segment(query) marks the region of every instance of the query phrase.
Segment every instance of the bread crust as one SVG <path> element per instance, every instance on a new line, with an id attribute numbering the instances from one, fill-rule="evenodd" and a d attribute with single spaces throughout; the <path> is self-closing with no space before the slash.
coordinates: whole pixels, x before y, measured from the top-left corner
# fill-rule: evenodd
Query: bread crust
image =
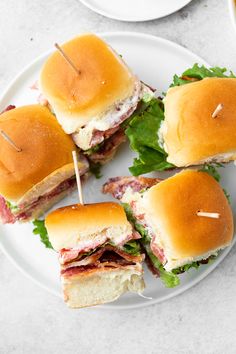
<path id="1" fill-rule="evenodd" d="M 49 237 L 54 249 L 58 251 L 64 248 L 68 249 L 73 248 L 77 248 L 84 244 L 85 249 L 90 244 L 94 245 L 93 248 L 106 241 L 113 239 L 114 243 L 118 242 L 132 234 L 132 228 L 123 209 L 119 204 L 112 202 L 105 202 L 103 203 L 99 203 L 83 205 L 79 204 L 72 205 L 60 208 L 54 211 L 47 216 L 45 220 L 45 224 L 48 231 Z"/>
<path id="2" fill-rule="evenodd" d="M 62 286 L 64 295 L 64 299 L 68 306 L 72 308 L 80 308 L 98 305 L 114 301 L 123 294 L 128 291 L 141 293 L 144 290 L 145 286 L 142 275 L 142 271 L 136 269 L 136 266 L 130 266 L 126 269 L 112 268 L 102 269 L 104 270 L 97 269 L 91 272 L 80 273 L 80 274 L 67 278 L 62 277 Z"/>
<path id="3" fill-rule="evenodd" d="M 67 42 L 61 46 L 64 51 L 75 65 L 80 71 L 79 76 L 76 72 L 65 60 L 57 50 L 46 61 L 41 72 L 40 81 L 40 89 L 51 105 L 64 129 L 68 133 L 74 132 L 94 118 L 104 115 L 108 109 L 117 103 L 131 96 L 134 90 L 136 79 L 130 70 L 125 64 L 120 56 L 113 51 L 103 40 L 93 34 L 83 34 Z"/>
<path id="4" fill-rule="evenodd" d="M 21 148 L 22 152 L 17 152 L 11 145 L 0 136 L 0 194 L 6 199 L 17 203 L 28 192 L 37 184 L 44 180 L 55 171 L 59 174 L 63 174 L 64 168 L 67 174 L 72 168 L 72 151 L 76 149 L 75 145 L 70 137 L 66 135 L 58 123 L 55 117 L 47 108 L 40 105 L 30 105 L 17 108 L 3 113 L 0 117 L 0 129 L 7 133 L 17 146 Z"/>
<path id="5" fill-rule="evenodd" d="M 225 162 L 236 159 L 236 99 L 236 79 L 232 78 L 207 78 L 202 80 L 177 87 L 170 88 L 167 93 L 165 100 L 165 120 L 161 129 L 164 141 L 164 148 L 168 154 L 167 161 L 178 167 L 193 165 L 197 165 L 204 162 L 213 161 Z M 218 114 L 214 119 L 212 115 L 216 108 L 219 104 L 223 104 L 223 108 Z"/>
<path id="6" fill-rule="evenodd" d="M 212 253 L 227 246 L 231 243 L 233 235 L 233 215 L 228 201 L 222 189 L 215 179 L 206 173 L 192 170 L 185 170 L 159 183 L 148 190 L 145 194 L 145 205 L 148 211 L 146 220 L 150 226 L 150 223 L 155 231 L 156 237 L 161 244 L 164 251 L 168 257 L 174 260 L 183 259 L 192 259 L 210 253 Z M 219 213 L 220 217 L 218 219 L 203 217 L 197 215 L 198 211 L 215 213 Z"/>

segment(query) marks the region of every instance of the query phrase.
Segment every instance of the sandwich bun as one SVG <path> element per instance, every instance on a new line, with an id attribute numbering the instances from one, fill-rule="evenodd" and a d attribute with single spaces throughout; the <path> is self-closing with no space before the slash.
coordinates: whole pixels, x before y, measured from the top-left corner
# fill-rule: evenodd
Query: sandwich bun
<path id="1" fill-rule="evenodd" d="M 28 222 L 35 219 L 39 218 L 41 216 L 48 210 L 52 207 L 58 202 L 67 196 L 72 192 L 72 190 L 76 188 L 76 182 L 73 187 L 63 191 L 57 195 L 45 200 L 44 202 L 39 204 L 34 207 L 27 217 L 22 220 L 17 220 L 18 222 L 23 223 Z"/>
<path id="2" fill-rule="evenodd" d="M 102 203 L 99 203 L 83 205 L 77 204 L 60 208 L 52 212 L 46 217 L 45 222 L 51 244 L 56 251 L 59 251 L 64 248 L 68 249 L 72 248 L 89 247 L 94 244 L 94 248 L 103 243 L 110 240 L 115 244 L 119 244 L 132 234 L 132 228 L 123 209 L 119 204 L 112 202 L 106 202 Z"/>
<path id="3" fill-rule="evenodd" d="M 40 105 L 30 105 L 14 109 L 3 113 L 0 117 L 0 129 L 9 135 L 9 136 L 22 151 L 18 152 L 0 135 L 0 193 L 5 199 L 16 203 L 23 202 L 29 202 L 53 188 L 67 177 L 71 177 L 74 173 L 72 153 L 76 148 L 71 138 L 65 134 L 52 113 L 47 108 Z"/>
<path id="4" fill-rule="evenodd" d="M 136 292 L 141 293 L 144 289 L 145 285 L 142 276 L 142 270 L 138 270 L 136 266 L 130 266 L 125 269 L 104 268 L 103 270 L 95 269 L 77 274 L 69 277 L 61 277 L 64 296 L 64 299 L 68 306 L 72 308 L 79 308 L 92 306 L 106 303 L 114 301 L 127 291 Z"/>
<path id="5" fill-rule="evenodd" d="M 190 263 L 195 260 L 205 259 L 219 250 L 224 248 L 232 243 L 233 233 L 233 215 L 228 201 L 222 189 L 215 179 L 206 173 L 192 170 L 185 170 L 163 181 L 152 187 L 144 194 L 143 201 L 146 210 L 145 219 L 156 235 L 152 242 L 164 250 L 167 261 L 166 269 L 170 270 L 184 264 Z M 219 218 L 213 218 L 198 216 L 198 211 L 202 211 L 212 213 L 219 213 Z"/>
<path id="6" fill-rule="evenodd" d="M 206 79 L 169 89 L 165 98 L 165 118 L 160 132 L 163 138 L 165 151 L 168 153 L 167 161 L 179 167 L 194 165 L 212 161 L 225 162 L 236 159 L 236 98 L 236 79 L 232 78 L 206 78 Z M 223 108 L 218 114 L 214 119 L 212 115 L 216 108 L 219 104 L 223 104 Z"/>
<path id="7" fill-rule="evenodd" d="M 60 46 L 80 72 L 80 75 L 71 67 L 57 50 L 46 61 L 42 69 L 39 83 L 41 92 L 46 97 L 50 104 L 64 130 L 69 134 L 77 131 L 93 119 L 101 117 L 112 107 L 124 100 L 132 96 L 137 79 L 125 64 L 120 56 L 113 51 L 110 46 L 94 34 L 82 34 Z"/>

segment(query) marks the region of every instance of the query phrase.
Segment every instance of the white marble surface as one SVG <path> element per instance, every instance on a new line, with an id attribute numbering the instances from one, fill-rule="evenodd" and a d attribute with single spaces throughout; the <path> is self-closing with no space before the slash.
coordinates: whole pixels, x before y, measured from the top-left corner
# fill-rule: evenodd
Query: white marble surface
<path id="1" fill-rule="evenodd" d="M 116 312 L 92 309 L 79 311 L 68 310 L 61 301 L 43 290 L 26 278 L 0 253 L 0 353 L 59 353 L 78 353 L 83 354 L 106 353 L 184 353 L 188 354 L 195 353 L 236 353 L 235 323 L 236 315 L 236 249 L 234 248 L 224 262 L 207 278 L 198 285 L 182 295 L 162 304 L 137 310 Z M 110 20 L 93 13 L 80 4 L 78 0 L 0 0 L 0 19 L 0 87 L 2 91 L 12 78 L 28 63 L 51 46 L 57 40 L 63 41 L 82 31 L 117 31 L 124 30 L 145 32 L 168 38 L 192 50 L 214 65 L 226 66 L 236 72 L 236 34 L 230 20 L 226 0 L 193 0 L 191 4 L 179 12 L 163 19 L 146 23 L 123 23 Z"/>

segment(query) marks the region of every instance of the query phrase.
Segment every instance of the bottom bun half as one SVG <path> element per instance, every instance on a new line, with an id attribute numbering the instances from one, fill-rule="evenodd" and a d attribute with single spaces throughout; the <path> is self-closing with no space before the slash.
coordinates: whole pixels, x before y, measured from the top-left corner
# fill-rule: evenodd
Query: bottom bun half
<path id="1" fill-rule="evenodd" d="M 120 296 L 128 291 L 139 293 L 143 291 L 145 287 L 142 272 L 138 271 L 135 267 L 130 267 L 127 269 L 119 269 L 109 268 L 105 270 L 95 270 L 91 272 L 85 272 L 73 275 L 68 277 L 62 276 L 62 285 L 65 301 L 70 308 L 80 308 L 93 306 L 103 304 L 114 301 L 120 297 Z"/>

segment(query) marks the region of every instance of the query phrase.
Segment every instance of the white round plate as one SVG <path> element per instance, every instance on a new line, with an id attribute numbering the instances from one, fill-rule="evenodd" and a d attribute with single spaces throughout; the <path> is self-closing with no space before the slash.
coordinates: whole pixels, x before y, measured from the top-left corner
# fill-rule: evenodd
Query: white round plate
<path id="1" fill-rule="evenodd" d="M 231 19 L 233 23 L 234 28 L 236 31 L 236 0 L 228 0 L 229 8 Z"/>
<path id="2" fill-rule="evenodd" d="M 116 20 L 133 22 L 146 21 L 157 19 L 171 14 L 179 10 L 188 4 L 192 0 L 120 0 L 122 1 L 114 0 L 80 0 L 83 4 L 92 10 L 102 15 Z"/>
<path id="3" fill-rule="evenodd" d="M 138 76 L 145 82 L 157 89 L 158 95 L 167 89 L 175 73 L 181 73 L 196 62 L 207 65 L 203 60 L 186 49 L 170 41 L 152 36 L 138 33 L 120 32 L 116 33 L 106 33 L 101 35 L 124 59 Z M 59 267 L 56 252 L 46 249 L 37 236 L 32 234 L 32 228 L 30 224 L 0 226 L 1 237 L 0 242 L 2 249 L 18 268 L 40 285 L 56 295 L 61 296 L 59 273 Z M 180 276 L 182 285 L 172 289 L 165 288 L 160 281 L 152 276 L 149 271 L 145 271 L 145 278 L 146 286 L 145 295 L 153 299 L 147 300 L 135 294 L 126 294 L 114 303 L 103 306 L 103 308 L 111 308 L 115 309 L 130 308 L 145 306 L 166 300 L 179 294 L 196 284 L 214 269 L 228 253 L 231 248 L 227 248 L 212 264 L 201 266 L 199 270 L 190 271 Z M 10 104 L 18 106 L 36 102 L 38 93 L 29 87 L 37 80 L 42 65 L 49 53 L 47 53 L 28 66 L 10 85 L 0 102 L 0 111 Z M 86 203 L 98 202 L 112 199 L 100 192 L 102 184 L 110 177 L 129 174 L 128 168 L 132 163 L 134 154 L 130 150 L 128 144 L 124 144 L 119 150 L 114 160 L 102 169 L 103 177 L 98 180 L 91 176 L 83 189 Z M 233 166 L 228 166 L 224 169 L 224 185 L 231 194 L 235 189 L 234 185 L 235 175 Z M 77 202 L 77 193 L 74 194 L 56 205 L 54 208 Z M 167 173 L 151 174 L 155 176 L 166 177 Z M 233 203 L 234 211 L 236 205 Z"/>

